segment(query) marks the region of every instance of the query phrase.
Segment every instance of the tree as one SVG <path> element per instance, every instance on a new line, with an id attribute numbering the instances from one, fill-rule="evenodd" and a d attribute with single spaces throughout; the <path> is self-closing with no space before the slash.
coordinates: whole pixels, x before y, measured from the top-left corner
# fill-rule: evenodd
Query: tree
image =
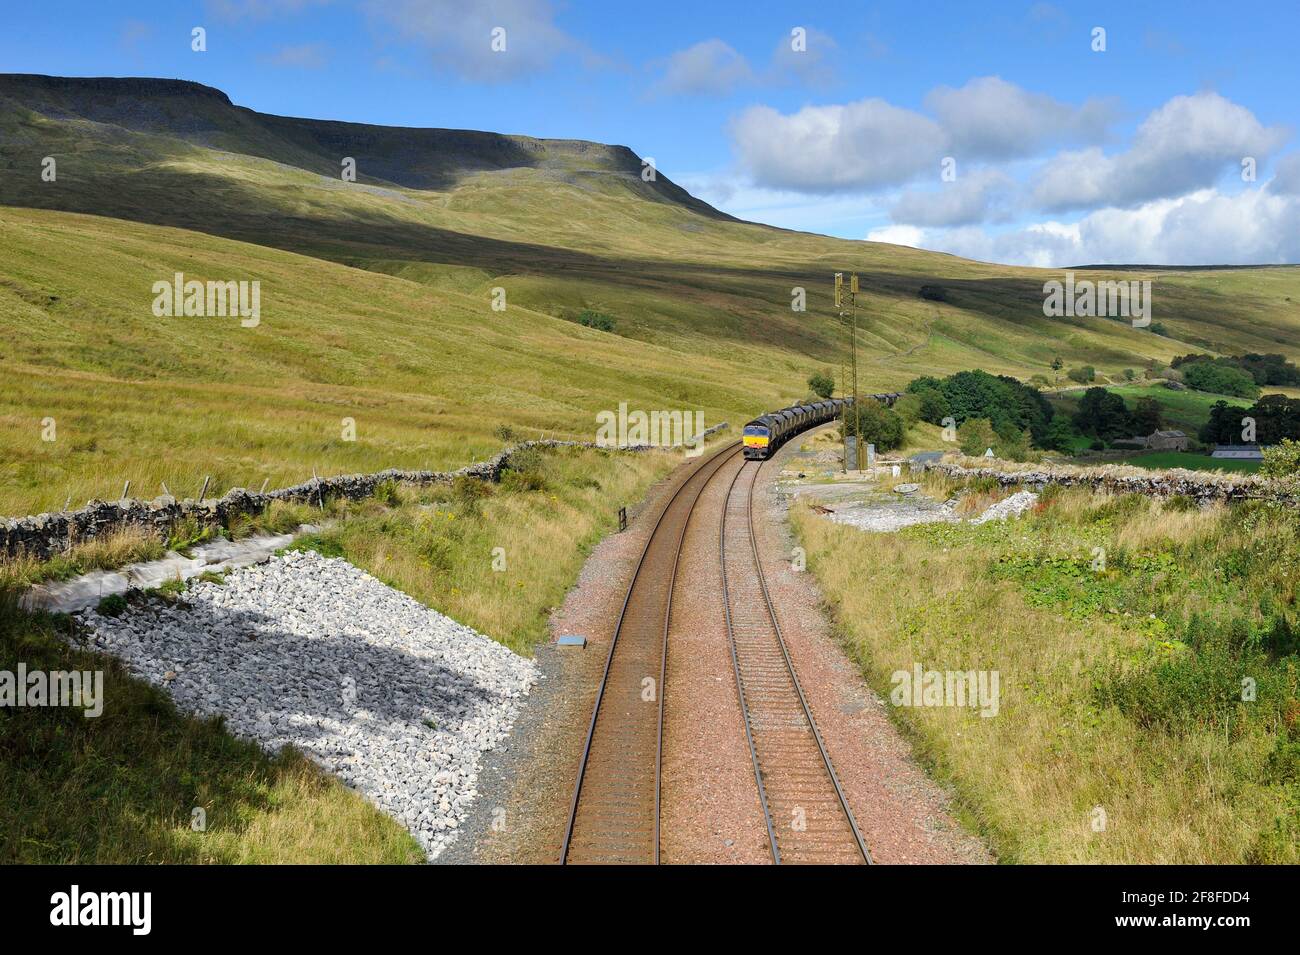
<path id="1" fill-rule="evenodd" d="M 1201 362 L 1208 362 L 1236 368 L 1250 374 L 1256 384 L 1285 386 L 1300 384 L 1300 369 L 1281 354 L 1275 353 L 1264 354 L 1252 353 L 1236 356 L 1217 357 L 1204 353 L 1191 353 L 1173 358 L 1171 363 L 1175 367 Z"/>
<path id="2" fill-rule="evenodd" d="M 583 326 L 607 332 L 613 332 L 615 328 L 615 320 L 609 315 L 590 309 L 585 309 L 579 314 L 578 321 Z"/>
<path id="3" fill-rule="evenodd" d="M 1073 453 L 1077 432 L 1071 422 L 1063 414 L 1054 418 L 1042 443 L 1046 449 Z"/>
<path id="4" fill-rule="evenodd" d="M 962 423 L 958 429 L 958 442 L 963 453 L 972 456 L 979 456 L 984 454 L 986 450 L 997 444 L 997 435 L 988 419 L 982 418 L 972 418 Z"/>
<path id="5" fill-rule="evenodd" d="M 1065 366 L 1063 361 L 1058 355 L 1052 359 L 1051 366 L 1054 373 L 1054 381 L 1059 385 L 1060 370 Z"/>
<path id="6" fill-rule="evenodd" d="M 1132 436 L 1134 432 L 1134 421 L 1122 397 L 1101 387 L 1087 389 L 1073 418 L 1074 424 L 1083 434 L 1107 440 Z"/>
<path id="7" fill-rule="evenodd" d="M 1080 366 L 1069 370 L 1067 376 L 1072 380 L 1082 384 L 1090 383 L 1095 380 L 1096 376 L 1095 368 L 1092 366 Z"/>
<path id="8" fill-rule="evenodd" d="M 1241 426 L 1240 418 L 1247 416 L 1255 418 L 1257 441 L 1262 444 L 1275 444 L 1285 439 L 1300 440 L 1300 399 L 1295 399 L 1279 394 L 1270 394 L 1262 397 L 1249 409 L 1243 413 L 1240 409 L 1234 409 L 1237 413 L 1238 433 Z M 1234 442 L 1240 439 L 1240 432 Z"/>
<path id="9" fill-rule="evenodd" d="M 1133 435 L 1148 436 L 1163 427 L 1163 408 L 1155 398 L 1143 397 L 1136 401 L 1132 414 Z"/>
<path id="10" fill-rule="evenodd" d="M 923 419 L 923 410 L 924 406 L 922 398 L 915 394 L 909 393 L 901 395 L 894 403 L 893 410 L 902 417 L 906 425 L 910 427 Z"/>
<path id="11" fill-rule="evenodd" d="M 951 409 L 947 399 L 940 390 L 928 389 L 915 394 L 921 400 L 921 419 L 933 424 L 941 425 L 946 417 L 950 417 Z"/>
<path id="12" fill-rule="evenodd" d="M 1189 387 L 1206 392 L 1251 398 L 1258 396 L 1260 390 L 1252 375 L 1229 362 L 1216 360 L 1197 360 L 1180 366 L 1184 381 Z"/>
<path id="13" fill-rule="evenodd" d="M 823 400 L 831 398 L 834 392 L 835 382 L 833 376 L 824 371 L 816 371 L 808 378 L 808 387 L 813 394 Z"/>
<path id="14" fill-rule="evenodd" d="M 856 418 L 857 432 L 864 444 L 874 444 L 878 450 L 891 450 L 902 446 L 906 430 L 902 417 L 873 398 L 860 398 L 855 407 L 855 412 L 850 412 L 850 421 Z"/>
<path id="15" fill-rule="evenodd" d="M 1300 475 L 1300 441 L 1294 441 L 1290 439 L 1284 439 L 1276 445 L 1263 450 L 1264 459 L 1259 472 L 1264 476 L 1283 478 Z"/>
<path id="16" fill-rule="evenodd" d="M 1286 439 L 1300 440 L 1300 401 L 1280 394 L 1270 394 L 1262 397 L 1249 408 L 1238 407 L 1221 400 L 1210 409 L 1209 419 L 1199 432 L 1200 439 L 1206 443 L 1229 444 L 1254 443 L 1270 446 Z M 1254 420 L 1255 441 L 1250 443 L 1246 432 L 1247 418 Z"/>
<path id="17" fill-rule="evenodd" d="M 1128 381 L 1133 381 L 1136 379 L 1137 375 L 1136 371 L 1131 368 L 1125 368 L 1122 373 L 1124 378 Z"/>

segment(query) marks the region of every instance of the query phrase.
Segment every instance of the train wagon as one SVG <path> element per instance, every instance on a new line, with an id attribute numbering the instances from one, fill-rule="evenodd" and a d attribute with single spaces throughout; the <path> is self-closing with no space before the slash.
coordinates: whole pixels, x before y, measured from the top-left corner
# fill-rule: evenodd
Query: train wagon
<path id="1" fill-rule="evenodd" d="M 852 398 L 833 398 L 826 400 L 793 406 L 764 414 L 745 424 L 742 432 L 743 454 L 746 459 L 755 460 L 766 459 L 791 436 L 815 426 L 826 423 L 838 417 L 844 408 L 852 404 Z M 868 396 L 886 405 L 891 405 L 901 396 L 898 392 Z"/>

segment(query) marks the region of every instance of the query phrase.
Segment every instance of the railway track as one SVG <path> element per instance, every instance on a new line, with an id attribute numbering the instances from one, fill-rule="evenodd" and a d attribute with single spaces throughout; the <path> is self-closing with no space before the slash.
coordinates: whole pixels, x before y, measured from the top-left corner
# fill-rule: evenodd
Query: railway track
<path id="1" fill-rule="evenodd" d="M 659 515 L 633 575 L 609 649 L 581 759 L 560 856 L 560 863 L 659 863 L 660 791 L 667 642 L 677 564 L 686 528 L 700 494 L 721 467 L 740 453 L 740 443 L 733 443 L 708 458 L 681 483 Z"/>
<path id="2" fill-rule="evenodd" d="M 563 864 L 659 863 L 661 776 L 668 642 L 677 569 L 688 523 L 702 493 L 728 463 L 739 459 L 738 443 L 717 451 L 683 480 L 661 511 L 638 561 L 615 627 L 582 752 L 559 860 Z M 743 721 L 774 863 L 871 863 L 870 855 L 856 825 L 794 671 L 762 571 L 752 516 L 753 490 L 760 462 L 741 461 L 728 486 L 719 539 L 723 611 Z"/>
<path id="3" fill-rule="evenodd" d="M 719 542 L 725 614 L 737 690 L 774 863 L 871 864 L 871 856 L 858 829 L 796 675 L 763 574 L 753 520 L 753 491 L 761 463 L 748 461 L 735 473 L 727 495 Z"/>

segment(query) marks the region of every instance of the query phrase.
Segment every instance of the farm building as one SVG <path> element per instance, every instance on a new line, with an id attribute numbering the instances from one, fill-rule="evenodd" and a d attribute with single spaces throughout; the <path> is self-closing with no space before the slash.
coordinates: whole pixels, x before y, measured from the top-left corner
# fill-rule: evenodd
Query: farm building
<path id="1" fill-rule="evenodd" d="M 1147 447 L 1153 450 L 1168 450 L 1185 451 L 1188 447 L 1188 437 L 1182 430 L 1157 430 L 1147 438 Z"/>
<path id="2" fill-rule="evenodd" d="M 1216 445 L 1212 454 L 1212 458 L 1227 459 L 1263 461 L 1263 456 L 1261 447 L 1255 443 L 1250 445 Z"/>

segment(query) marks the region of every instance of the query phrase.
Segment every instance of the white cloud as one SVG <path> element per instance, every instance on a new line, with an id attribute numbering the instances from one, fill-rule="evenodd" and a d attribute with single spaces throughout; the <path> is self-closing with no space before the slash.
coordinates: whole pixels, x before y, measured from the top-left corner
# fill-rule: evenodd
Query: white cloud
<path id="1" fill-rule="evenodd" d="M 1251 189 L 1230 196 L 1208 188 L 1176 199 L 1159 199 L 1128 209 L 1109 208 L 1095 211 L 1075 223 L 1048 221 L 997 234 L 978 228 L 925 230 L 914 245 L 987 261 L 1048 267 L 1093 264 L 1156 264 L 1179 265 L 1234 264 L 1276 264 L 1300 262 L 1300 198 L 1274 195 L 1269 190 Z"/>
<path id="2" fill-rule="evenodd" d="M 1287 140 L 1289 133 L 1281 127 L 1264 127 L 1249 110 L 1212 92 L 1174 97 L 1146 118 L 1136 133 L 1131 149 L 1110 157 L 1097 148 L 1065 153 L 1053 160 L 1039 176 L 1033 190 L 1034 203 L 1046 211 L 1109 206 L 1130 206 L 1158 198 L 1177 196 L 1212 185 L 1229 169 L 1239 169 L 1242 157 L 1253 156 L 1260 165 Z"/>
<path id="3" fill-rule="evenodd" d="M 483 0 L 469 5 L 457 0 L 368 0 L 367 8 L 375 19 L 393 25 L 403 38 L 422 44 L 431 50 L 435 64 L 471 80 L 500 81 L 543 70 L 564 55 L 588 55 L 583 46 L 556 25 L 553 4 L 547 0 Z M 493 49 L 493 30 L 504 28 L 505 50 L 500 52 Z"/>
<path id="4" fill-rule="evenodd" d="M 779 41 L 772 57 L 772 69 L 777 81 L 795 81 L 811 86 L 827 86 L 835 80 L 838 45 L 832 37 L 816 28 L 804 26 L 802 49 L 794 49 L 794 36 L 788 34 Z"/>
<path id="5" fill-rule="evenodd" d="M 1104 136 L 1113 112 L 1111 105 L 1092 100 L 1077 108 L 1044 95 L 1031 93 L 996 77 L 975 78 L 961 88 L 939 87 L 925 99 L 935 118 L 873 98 L 842 105 L 808 106 L 786 116 L 767 106 L 752 106 L 733 121 L 731 138 L 740 163 L 760 185 L 819 193 L 854 189 L 865 191 L 896 185 L 930 175 L 938 178 L 940 158 L 950 154 L 960 161 L 1003 160 L 1037 154 L 1048 144 L 1099 140 Z"/>
<path id="6" fill-rule="evenodd" d="M 1274 177 L 1269 187 L 1274 194 L 1294 195 L 1300 195 L 1300 152 L 1293 152 L 1283 157 L 1278 161 Z"/>
<path id="7" fill-rule="evenodd" d="M 787 116 L 767 106 L 750 107 L 733 120 L 731 134 L 741 164 L 760 186 L 817 193 L 851 190 L 870 190 L 907 181 L 924 169 L 932 169 L 937 177 L 946 137 L 938 125 L 927 117 L 874 98 L 845 105 L 809 106 Z"/>
<path id="8" fill-rule="evenodd" d="M 938 87 L 927 96 L 926 105 L 949 136 L 951 149 L 957 156 L 990 159 L 1004 159 L 1034 155 L 1049 143 L 1099 142 L 1104 138 L 1115 113 L 1114 105 L 1093 99 L 1076 108 L 1044 94 L 1033 93 L 995 76 L 974 78 L 961 88 Z"/>
<path id="9" fill-rule="evenodd" d="M 709 39 L 674 53 L 667 59 L 662 77 L 653 85 L 651 92 L 656 95 L 725 95 L 741 85 L 752 82 L 756 77 L 744 57 L 721 39 Z"/>
<path id="10" fill-rule="evenodd" d="M 924 191 L 916 190 L 904 191 L 890 209 L 890 216 L 896 222 L 924 226 L 952 226 L 1004 220 L 1011 215 L 1015 183 L 1010 177 L 998 169 L 978 168 L 969 173 L 961 174 L 954 181 L 941 183 L 936 189 Z"/>
<path id="11" fill-rule="evenodd" d="M 894 224 L 870 231 L 866 237 L 869 241 L 886 243 L 920 248 L 925 234 L 923 230 L 915 226 Z"/>

